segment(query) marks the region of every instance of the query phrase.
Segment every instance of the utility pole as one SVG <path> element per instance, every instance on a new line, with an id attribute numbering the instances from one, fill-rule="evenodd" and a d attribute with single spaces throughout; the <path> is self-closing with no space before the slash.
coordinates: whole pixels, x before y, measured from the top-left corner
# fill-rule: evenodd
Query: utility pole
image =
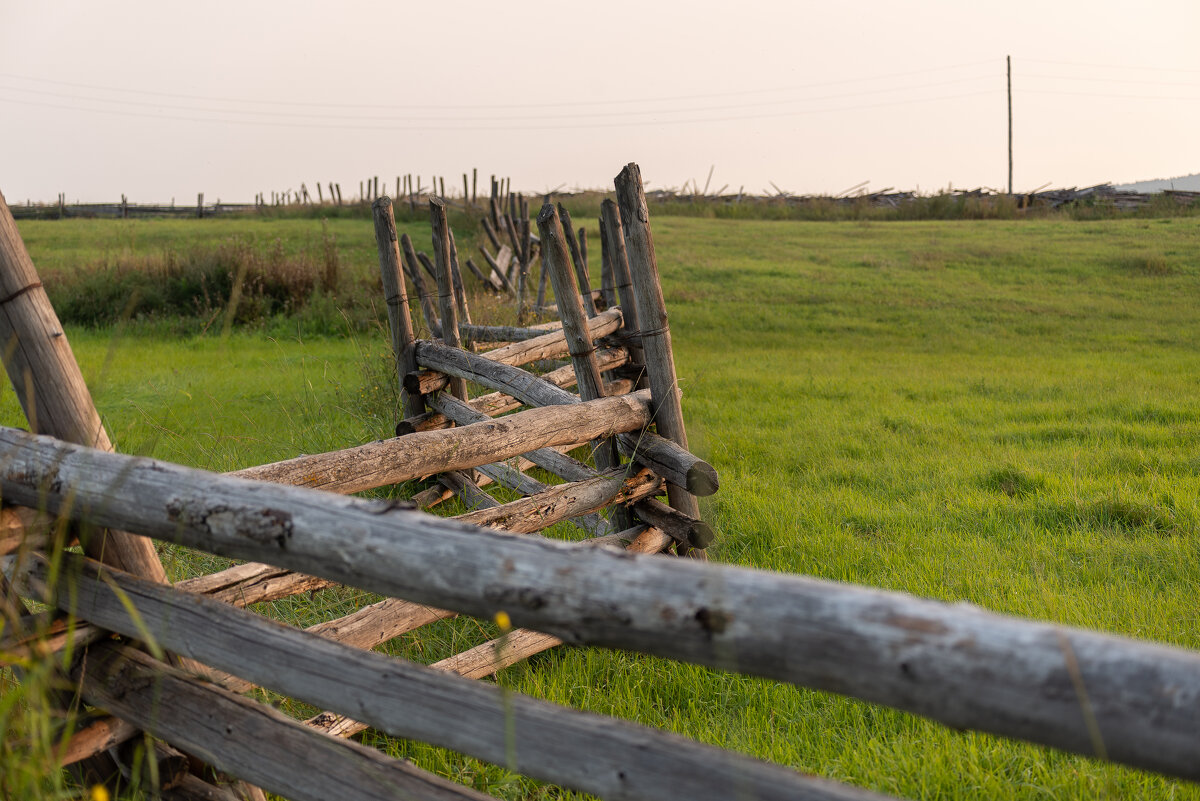
<path id="1" fill-rule="evenodd" d="M 1007 92 L 1008 114 L 1008 193 L 1011 197 L 1013 193 L 1013 154 L 1012 141 L 1013 137 L 1012 126 L 1013 115 L 1012 112 L 1012 87 L 1011 64 L 1011 56 L 1006 56 L 1007 72 Z"/>

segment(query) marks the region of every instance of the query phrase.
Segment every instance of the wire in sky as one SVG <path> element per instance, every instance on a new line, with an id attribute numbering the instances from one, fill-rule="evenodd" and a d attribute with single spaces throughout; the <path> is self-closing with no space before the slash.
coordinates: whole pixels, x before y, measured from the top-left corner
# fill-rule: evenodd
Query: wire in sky
<path id="1" fill-rule="evenodd" d="M 249 126 L 276 127 L 318 130 L 322 129 L 376 131 L 448 132 L 465 131 L 532 131 L 643 127 L 780 118 L 898 106 L 982 96 L 1003 94 L 1003 89 L 997 89 L 942 96 L 854 105 L 759 114 L 660 120 L 621 120 L 604 122 L 538 125 L 427 125 L 409 126 L 387 125 L 377 126 L 348 123 L 318 123 L 278 122 L 229 118 L 198 117 L 86 108 L 71 105 L 12 99 L 0 97 L 0 103 L 60 109 L 113 116 Z"/>
<path id="2" fill-rule="evenodd" d="M 430 116 L 400 115 L 364 115 L 354 117 L 359 122 L 420 122 L 437 123 L 530 121 L 598 118 L 609 119 L 616 113 L 639 116 L 688 113 L 731 111 L 750 108 L 777 107 L 803 102 L 832 100 L 926 89 L 987 80 L 995 80 L 995 76 L 982 75 L 923 84 L 790 99 L 768 100 L 731 104 L 643 110 L 572 112 L 549 115 Z M 340 112 L 325 113 L 270 111 L 261 111 L 250 109 L 228 109 L 131 100 L 106 99 L 67 93 L 0 86 L 0 90 L 93 103 L 159 109 L 166 109 L 195 113 L 238 114 L 277 118 L 307 118 L 319 120 L 340 119 L 344 115 Z"/>
<path id="3" fill-rule="evenodd" d="M 314 108 L 347 109 L 356 108 L 406 110 L 448 110 L 525 109 L 624 105 L 747 96 L 789 92 L 874 81 L 968 68 L 988 64 L 1000 64 L 998 58 L 859 78 L 851 78 L 779 87 L 658 97 L 626 98 L 617 100 L 569 101 L 546 103 L 460 104 L 407 104 L 403 106 L 384 106 L 377 103 L 367 104 L 317 102 L 311 101 L 286 101 L 275 99 L 228 98 L 144 90 L 64 81 L 12 73 L 0 73 L 0 78 L 20 80 L 78 88 L 183 100 L 275 106 L 294 106 Z"/>

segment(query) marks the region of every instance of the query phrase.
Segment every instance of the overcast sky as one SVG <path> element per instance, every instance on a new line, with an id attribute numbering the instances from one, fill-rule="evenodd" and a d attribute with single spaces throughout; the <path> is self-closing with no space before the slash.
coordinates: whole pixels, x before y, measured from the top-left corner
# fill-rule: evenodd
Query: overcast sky
<path id="1" fill-rule="evenodd" d="M 1200 4 L 1194 0 L 1036 0 L 917 2 L 772 0 L 578 3 L 426 2 L 27 2 L 0 0 L 0 188 L 11 203 L 53 199 L 110 200 L 124 193 L 133 201 L 251 200 L 255 193 L 337 181 L 348 197 L 364 176 L 379 175 L 391 188 L 398 173 L 442 174 L 457 188 L 464 170 L 511 176 L 514 188 L 538 193 L 556 187 L 608 187 L 623 163 L 638 161 L 650 186 L 703 185 L 712 167 L 711 190 L 760 192 L 774 185 L 798 193 L 838 192 L 866 180 L 872 188 L 1005 187 L 1006 175 L 1005 55 L 1012 54 L 1015 116 L 1015 190 L 1130 181 L 1200 172 Z"/>

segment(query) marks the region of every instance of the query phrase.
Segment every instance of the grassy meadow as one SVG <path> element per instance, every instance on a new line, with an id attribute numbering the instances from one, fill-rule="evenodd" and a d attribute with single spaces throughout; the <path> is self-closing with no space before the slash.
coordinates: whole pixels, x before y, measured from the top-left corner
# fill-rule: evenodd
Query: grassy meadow
<path id="1" fill-rule="evenodd" d="M 722 490 L 701 503 L 718 534 L 713 559 L 873 586 L 1200 649 L 1200 225 L 1195 218 L 1088 220 L 1068 219 L 826 223 L 657 216 L 652 218 L 692 445 L 721 472 Z M 48 284 L 86 269 L 118 272 L 123 264 L 170 264 L 169 252 L 218 252 L 222 243 L 276 265 L 308 264 L 312 303 L 274 310 L 284 315 L 225 326 L 219 295 L 205 310 L 208 326 L 131 310 L 116 322 L 66 326 L 77 356 L 119 448 L 220 471 L 388 436 L 394 412 L 369 220 L 198 220 L 22 222 L 21 230 Z M 631 719 L 857 785 L 919 799 L 1200 798 L 1198 786 L 977 733 L 955 732 L 919 718 L 843 698 L 627 653 L 578 648 L 550 651 L 500 674 L 503 685 L 549 700 Z M 509 799 L 571 797 L 506 771 L 424 745 L 388 740 L 386 748 L 440 773 Z M 394 653 L 430 663 L 494 634 L 491 623 L 444 621 L 387 645 Z M 375 599 L 348 589 L 280 602 L 260 611 L 304 624 L 341 615 Z M 169 550 L 165 561 L 177 577 L 214 568 L 215 561 Z M 478 296 L 474 316 L 499 322 L 512 312 Z M 0 398 L 0 423 L 22 423 L 10 388 Z M 337 268 L 334 291 L 320 295 L 332 247 Z M 419 247 L 428 247 L 428 227 L 404 222 Z M 20 693 L 7 675 L 5 694 Z"/>

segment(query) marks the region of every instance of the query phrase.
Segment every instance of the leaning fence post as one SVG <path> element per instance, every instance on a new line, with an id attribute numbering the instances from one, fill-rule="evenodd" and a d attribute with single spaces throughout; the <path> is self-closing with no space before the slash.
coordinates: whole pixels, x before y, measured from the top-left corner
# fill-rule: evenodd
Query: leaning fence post
<path id="1" fill-rule="evenodd" d="M 578 293 L 582 299 L 583 305 L 589 317 L 594 317 L 597 312 L 591 293 L 590 280 L 572 224 L 569 211 L 559 202 L 558 210 L 570 254 L 578 282 Z"/>
<path id="2" fill-rule="evenodd" d="M 651 392 L 654 414 L 659 434 L 684 448 L 688 446 L 679 394 L 666 308 L 661 286 L 640 169 L 636 163 L 629 163 L 615 179 L 633 288 L 636 297 L 641 340 Z M 683 488 L 668 483 L 668 499 L 672 507 L 693 517 L 700 517 L 697 499 Z M 694 552 L 703 559 L 702 549 Z"/>
<path id="3" fill-rule="evenodd" d="M 436 196 L 430 196 L 429 202 L 432 230 L 432 237 L 438 287 L 438 296 L 441 318 L 442 340 L 444 344 L 456 348 L 462 348 L 457 314 L 450 260 L 450 237 L 445 205 L 442 199 Z M 465 402 L 467 398 L 465 380 L 453 376 L 450 380 L 450 390 L 455 397 Z"/>
<path id="4" fill-rule="evenodd" d="M 393 348 L 405 418 L 425 412 L 422 396 L 410 393 L 402 387 L 404 376 L 417 370 L 414 347 L 415 337 L 407 298 L 406 285 L 401 267 L 400 252 L 391 199 L 384 195 L 373 203 L 373 214 L 382 281 L 390 327 Z"/>
<path id="5" fill-rule="evenodd" d="M 559 313 L 576 377 L 580 398 L 585 401 L 604 397 L 604 390 L 593 343 L 576 283 L 572 276 L 565 233 L 557 211 L 551 203 L 546 203 L 536 219 L 541 241 L 541 262 L 543 274 L 548 274 L 556 296 Z M 614 439 L 609 437 L 595 443 L 595 458 L 598 469 L 603 470 L 621 466 Z M 618 509 L 616 526 L 619 531 L 627 528 L 630 522 L 623 509 Z"/>
<path id="6" fill-rule="evenodd" d="M 630 352 L 630 364 L 642 370 L 636 381 L 637 386 L 641 387 L 646 384 L 645 371 L 645 360 L 642 346 L 639 339 L 639 317 L 636 298 L 632 288 L 629 262 L 620 210 L 614 201 L 605 198 L 601 207 L 609 249 L 613 280 L 622 311 L 622 333 L 627 339 Z"/>
<path id="7" fill-rule="evenodd" d="M 32 431 L 106 451 L 115 450 L 99 416 L 67 338 L 23 242 L 4 197 L 0 193 L 0 346 L 6 370 Z M 91 536 L 82 544 L 91 557 L 153 581 L 165 582 L 167 577 L 151 540 L 115 530 L 104 536 Z"/>

